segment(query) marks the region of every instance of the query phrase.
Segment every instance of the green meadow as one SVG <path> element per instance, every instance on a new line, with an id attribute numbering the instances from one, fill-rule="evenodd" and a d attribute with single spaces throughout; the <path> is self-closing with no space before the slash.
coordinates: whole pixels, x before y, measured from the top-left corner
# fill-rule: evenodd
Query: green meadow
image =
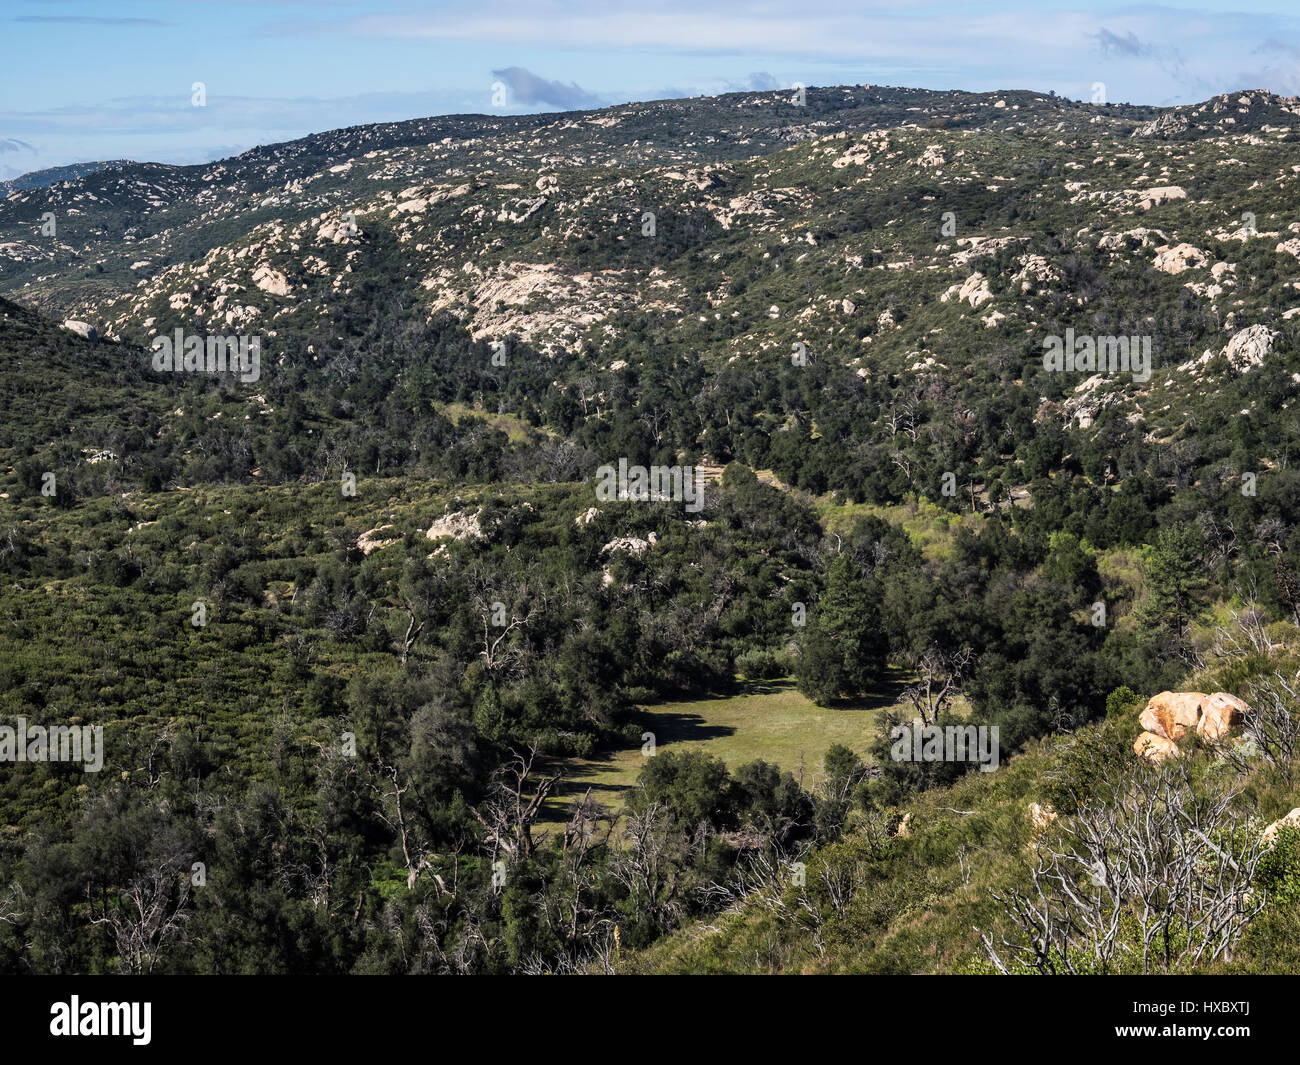
<path id="1" fill-rule="evenodd" d="M 868 761 L 868 746 L 878 737 L 885 710 L 906 703 L 904 692 L 907 676 L 894 669 L 873 699 L 828 708 L 817 705 L 798 692 L 793 679 L 741 682 L 741 690 L 734 694 L 689 701 L 676 701 L 640 707 L 642 731 L 653 733 L 657 752 L 703 750 L 723 760 L 731 770 L 758 759 L 776 764 L 810 788 L 820 777 L 823 758 L 831 745 L 843 744 Z M 639 747 L 564 760 L 565 777 L 548 803 L 542 820 L 552 825 L 564 821 L 571 802 L 590 790 L 591 798 L 614 811 L 622 807 L 625 794 L 634 786 L 647 757 Z"/>

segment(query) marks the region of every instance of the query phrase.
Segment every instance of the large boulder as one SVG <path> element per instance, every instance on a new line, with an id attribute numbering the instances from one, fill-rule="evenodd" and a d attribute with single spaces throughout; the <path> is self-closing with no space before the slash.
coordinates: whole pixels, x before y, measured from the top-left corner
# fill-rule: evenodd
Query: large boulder
<path id="1" fill-rule="evenodd" d="M 1179 755 L 1179 749 L 1173 741 L 1165 737 L 1157 735 L 1151 732 L 1142 732 L 1134 744 L 1134 751 L 1139 757 L 1143 757 L 1153 762 L 1159 763 L 1169 757 Z"/>
<path id="2" fill-rule="evenodd" d="M 448 538 L 459 540 L 479 540 L 484 538 L 477 512 L 472 514 L 467 511 L 446 513 L 434 522 L 426 532 L 426 538 L 433 540 Z"/>
<path id="3" fill-rule="evenodd" d="M 1227 693 L 1218 692 L 1210 695 L 1202 706 L 1203 714 L 1197 726 L 1198 732 L 1210 742 L 1220 742 L 1233 726 L 1240 724 L 1249 707 L 1244 701 Z"/>
<path id="4" fill-rule="evenodd" d="M 1201 705 L 1206 696 L 1201 693 L 1177 693 L 1165 691 L 1153 697 L 1141 713 L 1138 720 L 1144 729 L 1158 736 L 1174 741 L 1181 739 L 1187 731 L 1196 729 L 1201 717 Z"/>
<path id="5" fill-rule="evenodd" d="M 1208 694 L 1197 692 L 1178 693 L 1165 691 L 1153 697 L 1140 714 L 1139 721 L 1144 730 L 1134 745 L 1135 754 L 1157 762 L 1178 753 L 1177 743 L 1190 731 L 1194 731 L 1211 744 L 1221 742 L 1235 725 L 1239 724 L 1250 708 L 1245 702 L 1229 693 L 1219 692 Z"/>
<path id="6" fill-rule="evenodd" d="M 1169 246 L 1163 246 L 1156 249 L 1157 253 L 1153 263 L 1154 269 L 1173 275 L 1179 274 L 1189 269 L 1200 269 L 1209 266 L 1209 258 L 1206 252 L 1192 245 L 1185 243 Z"/>
<path id="7" fill-rule="evenodd" d="M 1256 324 L 1242 329 L 1233 336 L 1223 350 L 1224 354 L 1232 369 L 1238 373 L 1243 373 L 1262 364 L 1271 356 L 1273 343 L 1278 335 L 1277 331 L 1260 324 Z"/>
<path id="8" fill-rule="evenodd" d="M 62 327 L 67 330 L 77 334 L 88 340 L 93 341 L 97 340 L 98 336 L 96 329 L 88 323 L 82 321 L 69 319 L 62 322 Z"/>
<path id="9" fill-rule="evenodd" d="M 398 538 L 382 538 L 381 534 L 385 531 L 393 529 L 393 524 L 385 524 L 360 534 L 357 540 L 357 548 L 367 557 L 374 551 L 398 542 Z"/>

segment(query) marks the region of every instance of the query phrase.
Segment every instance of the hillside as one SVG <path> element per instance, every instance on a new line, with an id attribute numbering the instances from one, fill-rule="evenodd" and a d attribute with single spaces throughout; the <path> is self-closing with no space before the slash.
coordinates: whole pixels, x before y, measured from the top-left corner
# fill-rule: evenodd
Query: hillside
<path id="1" fill-rule="evenodd" d="M 969 93 L 855 86 L 659 101 L 560 114 L 451 116 L 331 131 L 194 168 L 123 162 L 0 198 L 0 679 L 0 782 L 0 971 L 48 973 L 963 972 L 1277 972 L 1300 959 L 1300 863 L 1292 830 L 1264 831 L 1298 806 L 1300 597 L 1300 124 L 1300 102 L 1252 89 L 1177 108 L 1088 104 L 1030 92 Z M 1080 870 L 1104 858 L 1120 873 L 1087 917 L 1108 923 L 1107 952 L 1065 935 L 1034 953 L 1023 901 L 1039 890 L 1064 927 Z M 103 730 L 99 768 L 4 756 L 7 733 L 34 723 Z M 914 720 L 993 735 L 992 760 L 895 754 L 891 731 Z M 1152 722 L 1160 692 L 1201 693 L 1237 708 L 1220 735 Z M 613 469 L 663 473 L 643 500 L 604 491 Z M 1152 932 L 1141 855 L 1158 857 L 1164 924 Z M 1147 814 L 1195 863 L 1135 830 Z"/>

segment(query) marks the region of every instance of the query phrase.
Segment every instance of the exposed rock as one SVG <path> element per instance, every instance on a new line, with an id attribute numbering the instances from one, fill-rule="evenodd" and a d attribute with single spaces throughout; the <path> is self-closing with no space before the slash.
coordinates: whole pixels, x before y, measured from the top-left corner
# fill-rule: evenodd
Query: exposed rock
<path id="1" fill-rule="evenodd" d="M 1264 831 L 1261 837 L 1261 842 L 1267 847 L 1271 847 L 1282 828 L 1295 828 L 1300 829 L 1300 808 L 1295 808 L 1283 817 L 1269 825 Z"/>
<path id="2" fill-rule="evenodd" d="M 1218 742 L 1224 738 L 1232 727 L 1239 725 L 1250 707 L 1238 698 L 1222 691 L 1209 695 L 1202 707 L 1202 716 L 1197 726 L 1197 731 L 1210 742 Z"/>
<path id="3" fill-rule="evenodd" d="M 529 200 L 523 200 L 517 199 L 513 202 L 522 209 L 518 211 L 508 209 L 503 205 L 495 218 L 499 222 L 521 223 L 530 218 L 549 202 L 546 196 L 542 196 Z"/>
<path id="4" fill-rule="evenodd" d="M 1239 724 L 1249 707 L 1240 699 L 1228 693 L 1220 692 L 1208 694 L 1196 692 L 1178 693 L 1164 691 L 1153 697 L 1140 714 L 1139 721 L 1145 730 L 1134 744 L 1135 753 L 1156 761 L 1178 753 L 1176 742 L 1190 732 L 1195 732 L 1211 744 L 1224 740 L 1232 726 Z"/>
<path id="5" fill-rule="evenodd" d="M 839 169 L 852 165 L 863 165 L 876 153 L 884 151 L 889 147 L 889 135 L 888 131 L 881 130 L 865 133 L 860 141 L 852 145 L 838 158 L 831 163 L 833 168 Z"/>
<path id="6" fill-rule="evenodd" d="M 379 539 L 377 535 L 394 527 L 390 524 L 385 524 L 363 533 L 357 538 L 357 547 L 366 557 L 374 551 L 398 542 L 398 538 L 384 539 Z"/>
<path id="7" fill-rule="evenodd" d="M 1133 748 L 1136 755 L 1158 763 L 1171 756 L 1177 756 L 1179 752 L 1178 748 L 1174 742 L 1164 737 L 1156 735 L 1150 732 L 1143 732 L 1136 740 Z"/>
<path id="8" fill-rule="evenodd" d="M 942 302 L 947 302 L 955 297 L 959 300 L 968 302 L 972 308 L 977 308 L 993 298 L 986 279 L 982 273 L 976 272 L 969 277 L 963 284 L 952 286 L 942 294 L 940 298 Z"/>
<path id="9" fill-rule="evenodd" d="M 1034 286 L 1034 282 L 1044 283 L 1059 281 L 1061 277 L 1058 271 L 1042 256 L 1034 254 L 1029 254 L 1020 257 L 1019 262 L 1022 268 L 1012 276 L 1012 281 L 1021 281 L 1021 292 L 1029 292 Z"/>
<path id="10" fill-rule="evenodd" d="M 806 194 L 796 189 L 760 189 L 737 197 L 730 198 L 725 206 L 715 201 L 710 201 L 709 210 L 725 229 L 730 229 L 737 218 L 751 217 L 757 220 L 778 216 L 778 208 L 794 201 L 807 199 Z M 812 234 L 806 234 L 804 238 L 812 242 Z"/>
<path id="11" fill-rule="evenodd" d="M 1126 250 L 1129 241 L 1138 241 L 1142 249 L 1157 243 L 1167 244 L 1168 238 L 1166 234 L 1160 230 L 1139 227 L 1114 234 L 1104 234 L 1099 240 L 1097 245 L 1099 249 L 1114 252 Z"/>
<path id="12" fill-rule="evenodd" d="M 482 539 L 483 535 L 476 512 L 472 514 L 462 511 L 447 514 L 433 523 L 426 533 L 426 538 L 433 540 L 443 538 L 451 538 L 456 540 L 475 539 Z"/>
<path id="13" fill-rule="evenodd" d="M 1265 326 L 1257 324 L 1248 327 L 1235 334 L 1222 351 L 1234 371 L 1241 373 L 1262 364 L 1272 352 L 1272 344 L 1278 333 Z"/>
<path id="14" fill-rule="evenodd" d="M 1159 246 L 1153 265 L 1154 269 L 1173 275 L 1179 274 L 1190 268 L 1203 268 L 1209 265 L 1209 258 L 1206 252 L 1187 243 L 1180 243 L 1173 246 Z"/>
<path id="15" fill-rule="evenodd" d="M 62 327 L 81 336 L 86 339 L 93 341 L 97 339 L 98 335 L 94 327 L 85 322 L 71 319 L 63 322 Z"/>
<path id="16" fill-rule="evenodd" d="M 1177 693 L 1165 691 L 1153 697 L 1140 714 L 1139 721 L 1143 728 L 1159 736 L 1175 741 L 1181 739 L 1187 731 L 1195 731 L 1202 715 L 1202 705 L 1207 697 L 1202 693 Z"/>
<path id="17" fill-rule="evenodd" d="M 994 254 L 1003 247 L 1026 241 L 1027 237 L 1005 237 L 975 236 L 957 238 L 956 243 L 962 250 L 952 253 L 951 260 L 955 266 L 965 266 L 973 259 Z"/>
<path id="18" fill-rule="evenodd" d="M 924 152 L 916 161 L 916 165 L 924 167 L 935 168 L 944 166 L 947 160 L 941 144 L 932 144 L 927 146 Z"/>
<path id="19" fill-rule="evenodd" d="M 289 293 L 290 287 L 284 274 L 272 269 L 267 264 L 262 264 L 255 271 L 251 279 L 258 288 L 273 295 L 284 296 Z"/>
<path id="20" fill-rule="evenodd" d="M 434 292 L 430 311 L 449 310 L 460 315 L 468 311 L 472 316 L 471 335 L 477 340 L 490 340 L 515 335 L 549 355 L 566 344 L 575 343 L 590 326 L 642 301 L 641 306 L 669 311 L 676 306 L 636 294 L 632 286 L 636 279 L 630 272 L 615 270 L 573 274 L 554 263 L 500 262 L 484 273 L 468 263 L 464 270 L 451 274 L 440 272 L 422 282 L 423 287 Z M 655 282 L 657 288 L 672 289 L 672 282 Z"/>
<path id="21" fill-rule="evenodd" d="M 1166 138 L 1173 137 L 1189 129 L 1189 119 L 1183 114 L 1175 112 L 1169 112 L 1149 122 L 1140 125 L 1132 131 L 1131 137 L 1147 137 Z"/>
<path id="22" fill-rule="evenodd" d="M 328 218 L 319 225 L 316 232 L 316 240 L 322 243 L 327 242 L 335 244 L 359 243 L 361 234 L 358 226 L 351 219 L 335 218 Z"/>
<path id="23" fill-rule="evenodd" d="M 639 556 L 645 553 L 653 545 L 657 542 L 657 534 L 651 531 L 645 540 L 637 537 L 618 537 L 603 546 L 601 550 L 601 554 L 623 551 Z"/>
<path id="24" fill-rule="evenodd" d="M 1156 187 L 1144 190 L 1137 190 L 1133 193 L 1139 198 L 1136 206 L 1138 210 L 1145 211 L 1152 207 L 1168 201 L 1185 199 L 1187 194 L 1183 188 L 1176 186 L 1166 186 L 1164 187 Z"/>

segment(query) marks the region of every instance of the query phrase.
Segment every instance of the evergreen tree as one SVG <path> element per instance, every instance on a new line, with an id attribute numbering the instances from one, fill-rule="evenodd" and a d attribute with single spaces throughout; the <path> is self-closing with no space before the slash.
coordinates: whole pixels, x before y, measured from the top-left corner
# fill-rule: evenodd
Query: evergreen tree
<path id="1" fill-rule="evenodd" d="M 815 701 L 824 703 L 840 697 L 854 697 L 869 691 L 878 681 L 886 666 L 888 643 L 882 624 L 875 580 L 864 580 L 849 556 L 841 555 L 831 565 L 827 574 L 825 589 L 813 612 L 802 646 L 797 669 L 799 689 Z"/>

